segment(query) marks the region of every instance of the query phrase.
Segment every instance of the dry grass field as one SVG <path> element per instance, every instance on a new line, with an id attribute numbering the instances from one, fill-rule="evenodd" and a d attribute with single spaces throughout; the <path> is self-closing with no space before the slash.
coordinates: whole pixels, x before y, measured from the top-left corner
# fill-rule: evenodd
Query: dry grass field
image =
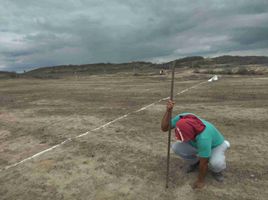
<path id="1" fill-rule="evenodd" d="M 184 173 L 185 163 L 171 152 L 170 169 L 170 187 L 165 189 L 167 134 L 160 131 L 160 122 L 165 110 L 165 101 L 159 102 L 145 110 L 135 113 L 131 113 L 145 106 L 169 95 L 170 77 L 162 76 L 135 76 L 128 74 L 114 74 L 48 80 L 32 79 L 18 79 L 0 80 L 0 170 L 0 200 L 43 200 L 47 199 L 106 200 L 116 200 L 120 199 L 129 200 L 171 200 L 178 199 L 182 200 L 203 199 L 211 200 L 218 199 L 231 200 L 235 199 L 244 200 L 265 200 L 268 196 L 268 169 L 267 165 L 268 137 L 268 76 L 222 76 L 217 82 L 205 83 L 182 94 L 175 97 L 176 104 L 174 113 L 186 112 L 192 112 L 214 123 L 218 128 L 231 143 L 231 147 L 227 152 L 227 161 L 228 167 L 225 173 L 226 180 L 222 184 L 215 181 L 209 173 L 206 178 L 206 187 L 201 190 L 192 190 L 191 185 L 196 179 L 197 173 L 189 174 Z M 207 75 L 195 75 L 176 73 L 175 88 L 176 93 L 208 79 Z M 56 148 L 30 160 L 5 170 L 5 168 L 69 138 L 73 139 Z M 90 131 L 128 113 L 132 114 L 126 117 L 98 130 Z M 74 137 L 89 131 L 84 137 Z"/>

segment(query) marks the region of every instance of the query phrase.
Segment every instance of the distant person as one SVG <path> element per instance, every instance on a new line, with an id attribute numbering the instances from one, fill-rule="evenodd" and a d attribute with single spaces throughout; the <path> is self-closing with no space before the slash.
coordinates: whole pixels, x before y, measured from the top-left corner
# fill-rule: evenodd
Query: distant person
<path id="1" fill-rule="evenodd" d="M 172 150 L 178 155 L 188 162 L 188 167 L 186 171 L 188 173 L 192 172 L 199 167 L 199 174 L 197 180 L 193 185 L 193 188 L 203 188 L 205 184 L 204 180 L 209 167 L 212 172 L 213 177 L 221 183 L 224 179 L 222 172 L 226 167 L 225 155 L 224 154 L 227 149 L 230 145 L 228 141 L 224 140 L 223 135 L 216 129 L 214 125 L 207 121 L 191 113 L 183 113 L 174 117 L 171 121 L 171 129 L 175 128 L 175 136 L 178 141 L 172 145 Z M 169 121 L 172 110 L 174 106 L 174 101 L 169 100 L 166 107 L 166 111 L 162 120 L 161 125 L 161 129 L 165 132 L 169 130 Z"/>

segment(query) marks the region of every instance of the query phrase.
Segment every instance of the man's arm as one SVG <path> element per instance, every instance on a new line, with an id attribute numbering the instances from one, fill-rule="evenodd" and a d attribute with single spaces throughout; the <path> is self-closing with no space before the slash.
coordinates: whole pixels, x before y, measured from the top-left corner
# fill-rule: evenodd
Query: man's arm
<path id="1" fill-rule="evenodd" d="M 208 163 L 209 159 L 207 158 L 199 158 L 199 173 L 197 181 L 194 183 L 193 187 L 194 189 L 198 189 L 203 188 L 205 184 L 204 180 L 208 170 Z"/>
<path id="2" fill-rule="evenodd" d="M 174 107 L 174 102 L 170 100 L 167 102 L 166 111 L 162 119 L 161 126 L 161 130 L 165 132 L 169 130 L 170 122 L 169 122 L 173 107 Z"/>
<path id="3" fill-rule="evenodd" d="M 199 171 L 198 180 L 199 182 L 203 182 L 205 178 L 208 168 L 208 158 L 199 158 L 200 163 L 199 164 Z"/>

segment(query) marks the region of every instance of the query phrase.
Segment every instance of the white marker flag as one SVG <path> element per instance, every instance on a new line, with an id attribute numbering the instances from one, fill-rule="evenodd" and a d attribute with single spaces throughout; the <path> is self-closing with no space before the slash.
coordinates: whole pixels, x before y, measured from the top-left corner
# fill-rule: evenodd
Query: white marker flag
<path id="1" fill-rule="evenodd" d="M 208 82 L 217 81 L 218 80 L 218 76 L 216 75 L 215 75 L 210 79 L 209 78 Z"/>

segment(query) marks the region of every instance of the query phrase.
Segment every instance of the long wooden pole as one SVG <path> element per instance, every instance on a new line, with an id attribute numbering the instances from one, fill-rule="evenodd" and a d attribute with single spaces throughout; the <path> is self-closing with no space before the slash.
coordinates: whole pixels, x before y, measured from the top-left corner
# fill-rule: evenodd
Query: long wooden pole
<path id="1" fill-rule="evenodd" d="M 167 159 L 167 163 L 166 178 L 166 188 L 168 188 L 169 176 L 169 169 L 170 155 L 170 151 L 171 135 L 171 124 L 169 124 L 168 141 Z M 170 100 L 173 100 L 173 96 L 174 84 L 174 79 L 175 69 L 176 61 L 174 61 L 172 67 L 172 74 L 171 85 Z M 172 111 L 171 111 L 169 119 L 169 123 L 171 123 L 172 115 Z"/>

